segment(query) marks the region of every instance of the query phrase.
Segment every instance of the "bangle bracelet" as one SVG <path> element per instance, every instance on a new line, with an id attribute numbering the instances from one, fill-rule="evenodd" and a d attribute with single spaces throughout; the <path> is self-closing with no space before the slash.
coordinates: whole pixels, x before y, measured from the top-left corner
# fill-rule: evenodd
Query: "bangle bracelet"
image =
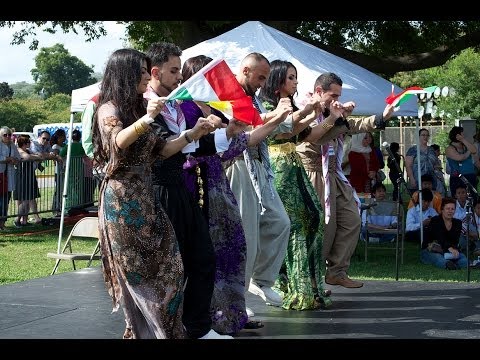
<path id="1" fill-rule="evenodd" d="M 191 143 L 193 141 L 189 136 L 187 132 L 185 132 L 184 135 L 184 137 L 187 142 L 187 143 Z"/>
<path id="2" fill-rule="evenodd" d="M 329 124 L 325 122 L 321 122 L 323 123 L 321 125 L 323 129 L 327 130 L 331 129 L 334 125 L 333 124 Z"/>

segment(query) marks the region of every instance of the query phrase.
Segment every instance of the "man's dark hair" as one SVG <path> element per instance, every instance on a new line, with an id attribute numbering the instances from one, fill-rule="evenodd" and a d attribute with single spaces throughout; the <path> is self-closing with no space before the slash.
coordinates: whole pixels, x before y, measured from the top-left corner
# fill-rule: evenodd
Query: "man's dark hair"
<path id="1" fill-rule="evenodd" d="M 324 73 L 318 76 L 315 82 L 314 89 L 319 86 L 325 91 L 330 89 L 331 85 L 334 84 L 341 86 L 343 85 L 343 82 L 339 76 L 334 73 L 328 72 L 330 73 Z"/>
<path id="2" fill-rule="evenodd" d="M 421 182 L 429 182 L 433 184 L 433 176 L 430 174 L 425 174 L 421 176 Z"/>
<path id="3" fill-rule="evenodd" d="M 176 45 L 172 43 L 166 42 L 155 42 L 157 43 L 152 43 L 146 53 L 146 54 L 151 60 L 152 66 L 160 66 L 167 62 L 168 62 L 170 56 L 176 56 L 180 57 L 182 54 L 181 48 Z"/>
<path id="4" fill-rule="evenodd" d="M 428 201 L 432 201 L 433 199 L 433 194 L 431 190 L 429 189 L 422 189 L 421 192 L 422 196 L 422 200 Z"/>

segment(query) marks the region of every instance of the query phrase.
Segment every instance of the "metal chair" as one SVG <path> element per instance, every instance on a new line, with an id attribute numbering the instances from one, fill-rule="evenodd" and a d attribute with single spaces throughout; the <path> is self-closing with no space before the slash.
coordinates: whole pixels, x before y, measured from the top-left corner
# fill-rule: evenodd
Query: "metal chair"
<path id="1" fill-rule="evenodd" d="M 57 270 L 61 260 L 72 260 L 73 269 L 76 271 L 75 260 L 88 260 L 87 266 L 90 267 L 93 260 L 100 260 L 101 257 L 100 252 L 100 242 L 97 241 L 92 253 L 74 253 L 72 249 L 72 241 L 76 239 L 78 240 L 90 238 L 99 239 L 98 221 L 98 217 L 84 217 L 77 222 L 73 227 L 65 242 L 61 253 L 48 253 L 47 257 L 56 259 L 54 267 L 51 273 L 52 276 Z"/>
<path id="2" fill-rule="evenodd" d="M 375 235 L 390 234 L 395 236 L 395 248 L 387 247 L 395 250 L 396 270 L 396 278 L 398 281 L 399 252 L 400 254 L 401 252 L 400 259 L 401 264 L 403 264 L 404 256 L 404 239 L 405 219 L 403 206 L 400 202 L 388 200 L 375 201 L 375 199 L 368 199 L 363 206 L 365 212 L 365 232 L 364 259 L 366 263 L 368 260 L 368 253 L 371 237 L 375 237 Z M 392 216 L 397 217 L 397 228 L 381 228 L 369 229 L 368 221 L 371 216 Z M 375 248 L 387 248 L 384 246 L 375 246 Z"/>

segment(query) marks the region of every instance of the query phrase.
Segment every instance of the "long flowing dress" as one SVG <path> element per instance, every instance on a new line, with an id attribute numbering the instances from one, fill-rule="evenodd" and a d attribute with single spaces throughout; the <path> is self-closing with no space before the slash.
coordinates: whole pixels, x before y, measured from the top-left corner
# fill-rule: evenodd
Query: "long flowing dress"
<path id="1" fill-rule="evenodd" d="M 332 302 L 325 294 L 322 284 L 323 279 L 322 252 L 323 220 L 323 212 L 317 195 L 306 173 L 300 158 L 296 151 L 297 136 L 287 139 L 277 139 L 269 138 L 269 151 L 272 167 L 275 174 L 274 182 L 278 193 L 283 203 L 291 222 L 290 237 L 285 260 L 286 278 L 280 276 L 277 286 L 283 293 L 283 308 L 299 310 L 316 309 L 321 306 L 326 307 L 330 306 Z"/>
<path id="2" fill-rule="evenodd" d="M 100 133 L 105 150 L 110 156 L 105 177 L 100 188 L 99 211 L 99 226 L 104 279 L 108 290 L 113 299 L 114 312 L 122 305 L 126 317 L 130 322 L 134 338 L 184 338 L 184 329 L 181 321 L 183 296 L 183 266 L 175 234 L 170 221 L 161 207 L 155 207 L 151 176 L 151 165 L 166 142 L 151 132 L 144 134 L 125 150 L 118 149 L 115 142 L 116 135 L 123 127 L 114 107 L 109 103 L 99 108 L 98 115 Z"/>
<path id="3" fill-rule="evenodd" d="M 248 320 L 245 302 L 245 280 L 246 242 L 240 213 L 237 201 L 231 189 L 223 167 L 223 162 L 227 162 L 239 155 L 247 148 L 248 136 L 243 133 L 234 138 L 225 152 L 212 155 L 191 154 L 184 165 L 187 188 L 198 201 L 202 200 L 202 210 L 207 221 L 216 257 L 215 281 L 211 304 L 212 328 L 220 334 L 234 334 L 243 329 Z M 202 114 L 201 109 L 192 101 L 184 101 L 181 106 L 187 122 L 193 124 Z"/>

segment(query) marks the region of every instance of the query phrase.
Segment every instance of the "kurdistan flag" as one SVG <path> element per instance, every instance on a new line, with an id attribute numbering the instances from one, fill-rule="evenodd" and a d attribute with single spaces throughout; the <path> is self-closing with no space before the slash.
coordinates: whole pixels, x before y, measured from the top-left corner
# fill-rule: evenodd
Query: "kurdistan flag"
<path id="1" fill-rule="evenodd" d="M 410 87 L 396 95 L 394 93 L 394 87 L 392 84 L 392 91 L 390 95 L 386 99 L 387 104 L 391 104 L 395 107 L 398 107 L 412 96 L 419 94 L 426 93 L 433 93 L 438 86 L 431 86 L 426 88 L 422 88 L 417 86 Z"/>
<path id="2" fill-rule="evenodd" d="M 258 112 L 255 108 L 252 102 L 252 98 L 247 95 L 235 77 L 231 70 L 223 59 L 214 59 L 168 95 L 168 100 L 193 100 L 206 102 L 210 106 L 223 112 L 227 117 L 236 119 L 251 125 L 255 126 L 263 123 Z"/>

